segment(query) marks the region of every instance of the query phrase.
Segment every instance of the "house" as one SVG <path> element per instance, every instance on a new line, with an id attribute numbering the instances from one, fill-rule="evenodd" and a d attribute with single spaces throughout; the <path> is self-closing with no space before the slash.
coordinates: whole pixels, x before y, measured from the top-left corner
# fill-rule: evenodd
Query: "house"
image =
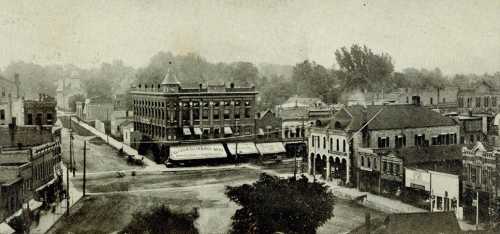
<path id="1" fill-rule="evenodd" d="M 121 123 L 120 127 L 118 128 L 121 130 L 121 134 L 123 137 L 123 143 L 128 145 L 131 146 L 134 138 L 133 138 L 132 134 L 134 134 L 134 126 L 133 121 L 131 121 L 127 120 L 127 121 Z"/>
<path id="2" fill-rule="evenodd" d="M 275 141 L 280 141 L 282 136 L 282 130 L 281 132 L 282 124 L 282 120 L 271 110 L 269 109 L 261 112 L 257 112 L 256 119 L 256 123 L 257 134 L 258 138 L 268 141 L 277 140 Z"/>

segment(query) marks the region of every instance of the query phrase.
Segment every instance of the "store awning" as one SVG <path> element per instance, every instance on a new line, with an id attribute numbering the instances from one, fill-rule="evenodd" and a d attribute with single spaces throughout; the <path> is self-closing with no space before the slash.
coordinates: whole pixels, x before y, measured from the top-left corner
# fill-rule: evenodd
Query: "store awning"
<path id="1" fill-rule="evenodd" d="M 282 142 L 274 142 L 270 143 L 262 143 L 256 144 L 256 146 L 258 150 L 261 155 L 268 154 L 272 154 L 285 153 L 286 151 L 284 147 Z"/>
<path id="2" fill-rule="evenodd" d="M 258 135 L 262 136 L 265 135 L 264 132 L 265 131 L 261 128 L 259 128 L 258 131 Z"/>
<path id="3" fill-rule="evenodd" d="M 179 161 L 184 160 L 194 160 L 205 159 L 226 158 L 227 155 L 222 144 L 206 144 L 204 145 L 194 145 L 178 146 L 174 146 L 170 148 L 170 155 L 169 160 Z"/>
<path id="4" fill-rule="evenodd" d="M 195 135 L 202 135 L 202 132 L 200 128 L 194 128 L 194 131 Z"/>
<path id="5" fill-rule="evenodd" d="M 258 154 L 258 151 L 254 143 L 252 142 L 242 142 L 242 143 L 228 143 L 227 146 L 230 153 L 230 154 L 235 155 L 236 153 L 236 144 L 237 144 L 237 149 L 238 155 Z"/>
<path id="6" fill-rule="evenodd" d="M 191 132 L 189 128 L 183 128 L 183 132 L 185 136 L 190 136 L 191 134 Z"/>
<path id="7" fill-rule="evenodd" d="M 5 234 L 11 234 L 15 233 L 15 230 L 11 227 L 5 222 L 1 222 L 3 223 L 0 223 L 0 233 Z"/>
<path id="8" fill-rule="evenodd" d="M 233 133 L 230 127 L 224 127 L 224 134 L 228 135 L 232 135 Z"/>
<path id="9" fill-rule="evenodd" d="M 29 209 L 33 211 L 34 210 L 36 210 L 40 208 L 43 204 L 42 202 L 37 201 L 33 199 L 32 198 L 29 202 Z"/>

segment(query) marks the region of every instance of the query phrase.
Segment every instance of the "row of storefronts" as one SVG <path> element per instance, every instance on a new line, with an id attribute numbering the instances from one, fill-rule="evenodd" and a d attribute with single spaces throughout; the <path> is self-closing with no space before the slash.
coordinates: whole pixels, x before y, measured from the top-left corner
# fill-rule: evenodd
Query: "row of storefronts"
<path id="1" fill-rule="evenodd" d="M 179 145 L 169 147 L 169 156 L 167 162 L 169 164 L 175 165 L 181 163 L 192 163 L 206 161 L 226 161 L 237 162 L 249 159 L 254 159 L 263 161 L 274 160 L 279 160 L 286 157 L 288 155 L 282 142 L 268 142 L 264 143 L 244 142 L 235 142 L 231 143 L 221 143 L 201 144 Z"/>

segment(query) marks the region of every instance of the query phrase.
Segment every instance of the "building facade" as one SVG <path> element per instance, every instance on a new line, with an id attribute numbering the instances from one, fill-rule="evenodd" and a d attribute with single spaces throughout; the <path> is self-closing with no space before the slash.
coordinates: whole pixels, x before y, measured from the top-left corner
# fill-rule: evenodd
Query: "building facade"
<path id="1" fill-rule="evenodd" d="M 78 95 L 85 96 L 85 93 L 82 85 L 81 80 L 74 77 L 59 80 L 57 85 L 56 94 L 57 108 L 62 110 L 66 110 L 67 111 L 72 109 L 70 101 L 71 97 Z"/>
<path id="2" fill-rule="evenodd" d="M 16 113 L 19 112 L 19 107 L 21 106 L 20 85 L 19 76 L 16 74 L 13 81 L 0 76 L 0 125 L 7 125 L 13 122 L 13 118 L 17 118 Z"/>
<path id="3" fill-rule="evenodd" d="M 257 113 L 256 118 L 255 124 L 256 124 L 257 135 L 259 139 L 282 141 L 282 119 L 277 116 L 272 110 L 267 110 L 265 111 Z"/>
<path id="4" fill-rule="evenodd" d="M 55 99 L 45 94 L 39 94 L 39 100 L 23 100 L 23 114 L 21 115 L 23 118 L 18 120 L 25 125 L 54 125 L 57 120 L 57 116 L 56 107 L 57 104 Z"/>
<path id="5" fill-rule="evenodd" d="M 480 202 L 479 213 L 482 220 L 486 219 L 493 210 L 497 215 L 499 211 L 498 196 L 499 198 L 498 189 L 500 186 L 499 173 L 498 169 L 500 164 L 500 152 L 492 148 L 487 146 L 480 142 L 476 142 L 474 146 L 470 147 L 463 147 L 462 151 L 463 155 L 463 167 L 462 182 L 465 214 L 474 214 L 474 208 L 472 204 L 472 201 L 478 193 Z"/>
<path id="6" fill-rule="evenodd" d="M 378 193 L 387 192 L 395 193 L 402 188 L 404 161 L 404 154 L 399 153 L 399 149 L 414 148 L 418 150 L 423 150 L 427 147 L 453 145 L 458 144 L 460 133 L 458 124 L 453 120 L 429 109 L 418 105 L 375 105 L 363 107 L 358 105 L 346 107 L 335 114 L 330 123 L 329 128 L 336 131 L 318 130 L 310 135 L 309 157 L 308 161 L 313 174 L 318 173 L 325 178 L 331 171 L 329 162 L 331 157 L 323 157 L 323 155 L 333 155 L 327 151 L 331 148 L 341 161 L 346 160 L 345 171 L 349 173 L 343 175 L 347 178 L 351 177 L 350 172 L 353 171 L 355 176 L 348 181 L 355 182 L 359 189 Z M 340 150 L 341 154 L 335 153 L 338 146 Z M 322 151 L 317 150 L 319 145 Z"/>
<path id="7" fill-rule="evenodd" d="M 499 90 L 486 82 L 482 81 L 474 87 L 469 89 L 461 89 L 458 93 L 457 97 L 458 101 L 458 108 L 461 113 L 486 114 L 489 115 L 493 115 L 499 111 L 500 102 L 500 90 Z"/>
<path id="8" fill-rule="evenodd" d="M 204 86 L 200 84 L 198 88 L 188 88 L 182 87 L 173 71 L 169 70 L 161 84 L 154 85 L 140 84 L 131 91 L 134 116 L 134 130 L 142 133 L 144 141 L 163 141 L 162 146 L 167 146 L 173 144 L 215 142 L 219 141 L 244 140 L 253 139 L 256 134 L 255 129 L 255 98 L 257 93 L 254 87 L 235 87 L 233 83 L 228 87 L 224 85 L 212 85 Z"/>

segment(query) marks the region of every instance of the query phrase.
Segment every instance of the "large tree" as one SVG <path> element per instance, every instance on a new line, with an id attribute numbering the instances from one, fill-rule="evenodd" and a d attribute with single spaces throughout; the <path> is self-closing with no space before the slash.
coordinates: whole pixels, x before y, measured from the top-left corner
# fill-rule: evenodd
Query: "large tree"
<path id="1" fill-rule="evenodd" d="M 394 66 L 391 58 L 388 54 L 384 53 L 377 54 L 367 47 L 355 44 L 350 47 L 350 49 L 343 47 L 335 51 L 335 57 L 340 69 L 339 74 L 343 82 L 343 88 L 347 90 L 362 89 L 372 90 L 382 88 L 386 85 L 387 81 L 394 70 Z"/>
<path id="2" fill-rule="evenodd" d="M 158 207 L 154 207 L 151 211 L 145 212 L 138 212 L 134 213 L 131 222 L 119 233 L 124 234 L 168 234 L 172 233 L 173 234 L 180 233 L 195 234 L 199 233 L 193 222 L 199 217 L 198 211 L 195 209 L 188 213 L 179 213 L 171 211 L 168 207 L 162 205 Z"/>
<path id="3" fill-rule="evenodd" d="M 316 229 L 322 225 L 333 216 L 334 196 L 327 186 L 321 183 L 310 183 L 305 176 L 297 180 L 293 177 L 285 179 L 265 174 L 262 174 L 258 180 L 252 184 L 246 184 L 234 187 L 228 186 L 226 189 L 226 194 L 230 200 L 235 202 L 241 206 L 232 217 L 232 226 L 231 233 L 274 233 L 278 232 L 287 233 L 316 233 Z"/>
<path id="4" fill-rule="evenodd" d="M 326 68 L 321 65 L 306 60 L 301 63 L 299 63 L 294 66 L 291 81 L 294 88 L 294 93 L 302 96 L 311 97 L 315 97 L 320 98 L 324 101 L 330 103 L 335 102 L 336 98 L 336 91 L 337 77 L 335 72 Z"/>

